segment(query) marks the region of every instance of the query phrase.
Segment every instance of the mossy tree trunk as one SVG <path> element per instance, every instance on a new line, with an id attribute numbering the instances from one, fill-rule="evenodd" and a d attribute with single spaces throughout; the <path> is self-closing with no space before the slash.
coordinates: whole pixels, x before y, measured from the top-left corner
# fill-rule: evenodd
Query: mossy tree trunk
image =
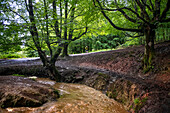
<path id="1" fill-rule="evenodd" d="M 70 44 L 66 43 L 65 42 L 64 47 L 62 53 L 61 57 L 62 55 L 62 57 L 66 56 L 70 56 L 68 54 L 68 45 Z"/>
<path id="2" fill-rule="evenodd" d="M 155 50 L 154 49 L 154 45 L 155 33 L 154 29 L 148 26 L 149 27 L 146 27 L 144 32 L 145 38 L 145 47 L 144 60 L 143 58 L 144 62 L 143 60 L 144 66 L 143 65 L 144 72 L 148 72 L 152 67 L 152 61 L 154 57 Z"/>
<path id="3" fill-rule="evenodd" d="M 60 82 L 61 80 L 61 76 L 59 72 L 57 70 L 55 66 L 55 63 L 47 63 L 49 64 L 45 66 L 45 68 L 47 71 L 48 75 L 50 78 L 56 80 L 54 81 Z"/>
<path id="4" fill-rule="evenodd" d="M 52 56 L 53 57 L 47 58 L 47 57 L 45 53 L 45 51 L 44 53 L 41 49 L 37 51 L 39 52 L 38 53 L 43 64 L 43 66 L 47 72 L 48 76 L 52 79 L 58 82 L 62 81 L 61 80 L 61 76 L 59 72 L 57 70 L 55 66 L 55 63 L 57 59 L 61 52 L 62 48 L 63 47 L 58 47 L 58 49 L 56 51 Z"/>

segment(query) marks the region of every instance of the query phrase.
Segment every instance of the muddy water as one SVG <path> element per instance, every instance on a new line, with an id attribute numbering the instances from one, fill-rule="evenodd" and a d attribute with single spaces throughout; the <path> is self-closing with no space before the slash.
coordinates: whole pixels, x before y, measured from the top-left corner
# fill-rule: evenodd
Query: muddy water
<path id="1" fill-rule="evenodd" d="M 115 101 L 109 98 L 100 92 L 94 89 L 84 85 L 77 84 L 59 83 L 55 83 L 55 81 L 52 81 L 48 79 L 42 79 L 38 78 L 37 81 L 42 83 L 51 85 L 52 87 L 59 90 L 61 97 L 56 101 L 47 103 L 40 107 L 34 108 L 25 107 L 17 108 L 6 108 L 8 109 L 4 110 L 4 113 L 8 112 L 11 113 L 127 113 L 121 105 Z"/>

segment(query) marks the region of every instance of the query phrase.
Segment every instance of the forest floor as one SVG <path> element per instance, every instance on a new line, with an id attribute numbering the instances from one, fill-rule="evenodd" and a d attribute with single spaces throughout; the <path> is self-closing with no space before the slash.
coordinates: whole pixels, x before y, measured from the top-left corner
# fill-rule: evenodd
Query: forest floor
<path id="1" fill-rule="evenodd" d="M 61 59 L 56 62 L 56 66 L 71 67 L 82 67 L 86 68 L 103 70 L 110 71 L 127 76 L 127 77 L 136 78 L 141 78 L 145 80 L 150 80 L 163 83 L 169 84 L 170 82 L 170 42 L 163 42 L 165 43 L 156 44 L 155 47 L 155 56 L 153 61 L 152 68 L 149 72 L 145 73 L 144 72 L 142 66 L 142 62 L 144 54 L 144 46 L 136 46 L 130 47 L 123 49 L 108 51 L 92 53 L 86 53 L 75 55 L 70 55 L 69 57 L 63 58 L 58 58 Z"/>
<path id="2" fill-rule="evenodd" d="M 77 69 L 83 68 L 89 70 L 91 69 L 98 70 L 106 72 L 112 72 L 116 73 L 122 77 L 123 78 L 128 80 L 132 80 L 141 85 L 145 84 L 144 91 L 148 90 L 149 94 L 150 94 L 153 106 L 152 107 L 151 102 L 146 105 L 146 109 L 150 108 L 153 109 L 156 107 L 158 113 L 161 113 L 158 109 L 162 103 L 163 109 L 162 113 L 168 113 L 168 111 L 170 107 L 170 41 L 169 41 L 167 42 L 160 43 L 155 45 L 155 56 L 153 61 L 152 68 L 149 72 L 145 73 L 144 72 L 142 66 L 142 62 L 144 54 L 144 46 L 134 46 L 123 49 L 108 51 L 92 53 L 86 53 L 75 55 L 70 55 L 69 57 L 61 58 L 60 56 L 56 63 L 57 68 L 58 67 L 67 69 L 72 68 L 79 68 Z M 12 73 L 16 73 L 23 70 L 24 69 L 19 69 L 19 70 L 16 68 L 20 68 L 24 66 L 34 66 L 43 64 L 39 61 L 41 60 L 37 59 L 35 60 L 0 60 L 0 75 L 11 75 L 11 70 L 15 72 Z M 33 71 L 35 75 L 39 74 L 40 75 L 45 74 L 44 71 L 38 73 Z M 156 106 L 155 103 L 160 103 Z"/>

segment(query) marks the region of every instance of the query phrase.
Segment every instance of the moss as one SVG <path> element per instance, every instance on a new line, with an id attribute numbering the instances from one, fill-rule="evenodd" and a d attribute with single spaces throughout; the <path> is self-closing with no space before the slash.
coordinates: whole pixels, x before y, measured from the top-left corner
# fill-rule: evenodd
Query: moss
<path id="1" fill-rule="evenodd" d="M 131 86 L 133 84 L 129 81 L 127 81 L 127 86 Z"/>
<path id="2" fill-rule="evenodd" d="M 118 94 L 116 90 L 115 88 L 113 91 L 107 91 L 106 94 L 109 98 L 114 98 L 116 101 L 116 97 L 118 96 Z"/>
<path id="3" fill-rule="evenodd" d="M 139 104 L 140 101 L 139 98 L 136 98 L 134 101 L 135 106 L 136 105 Z"/>
<path id="4" fill-rule="evenodd" d="M 129 108 L 130 109 L 134 108 L 133 107 L 132 104 Z"/>
<path id="5" fill-rule="evenodd" d="M 24 77 L 24 75 L 17 74 L 13 74 L 13 76 L 17 76 Z"/>
<path id="6" fill-rule="evenodd" d="M 3 105 L 1 105 L 1 108 L 5 108 L 5 106 Z"/>
<path id="7" fill-rule="evenodd" d="M 57 90 L 54 90 L 54 94 L 56 94 L 59 99 L 60 95 L 59 90 L 55 89 Z"/>
<path id="8" fill-rule="evenodd" d="M 134 100 L 134 107 L 132 106 L 131 108 L 130 106 L 130 110 L 132 107 L 133 109 L 136 113 L 138 113 L 140 109 L 144 106 L 147 100 L 147 97 L 146 97 L 142 99 L 141 98 L 137 98 Z"/>
<path id="9" fill-rule="evenodd" d="M 99 72 L 98 75 L 104 77 L 104 78 L 108 78 L 108 75 L 104 73 Z"/>
<path id="10" fill-rule="evenodd" d="M 144 75 L 145 74 L 150 71 L 150 68 L 146 67 L 148 68 L 144 68 L 143 71 Z"/>

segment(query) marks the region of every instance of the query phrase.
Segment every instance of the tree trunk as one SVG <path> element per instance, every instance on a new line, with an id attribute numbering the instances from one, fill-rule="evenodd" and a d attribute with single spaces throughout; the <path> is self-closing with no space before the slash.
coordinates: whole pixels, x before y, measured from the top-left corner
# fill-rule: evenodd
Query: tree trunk
<path id="1" fill-rule="evenodd" d="M 145 30 L 144 34 L 145 36 L 145 48 L 144 59 L 143 63 L 144 61 L 144 68 L 143 66 L 144 72 L 145 73 L 149 71 L 153 68 L 152 65 L 152 61 L 154 57 L 154 46 L 155 32 L 153 28 L 149 27 L 148 26 Z"/>
<path id="2" fill-rule="evenodd" d="M 48 74 L 51 80 L 52 79 L 56 81 L 59 82 L 61 81 L 61 76 L 59 72 L 57 70 L 55 66 L 55 63 L 47 63 L 45 67 L 45 69 L 46 69 Z"/>
<path id="3" fill-rule="evenodd" d="M 59 77 L 61 77 L 57 70 L 56 71 L 55 62 L 56 60 L 59 54 L 60 54 L 61 48 L 59 48 L 57 52 L 55 53 L 57 54 L 52 55 L 55 57 L 52 59 L 55 59 L 51 61 L 50 62 L 46 56 L 45 52 L 42 49 L 40 45 L 40 41 L 39 39 L 38 32 L 35 22 L 36 24 L 35 20 L 33 6 L 32 0 L 27 1 L 29 2 L 28 6 L 29 8 L 28 13 L 29 11 L 29 17 L 31 24 L 30 29 L 30 33 L 31 33 L 34 44 L 37 49 L 39 55 L 41 60 L 43 63 L 43 65 L 46 69 L 50 78 L 53 79 L 57 80 L 55 81 L 60 81 L 61 78 Z M 45 2 L 45 0 L 44 0 L 44 4 Z M 48 17 L 45 18 L 48 19 Z M 47 9 L 46 12 L 47 14 Z M 48 26 L 46 27 L 48 28 Z M 48 29 L 47 30 L 48 33 Z M 48 35 L 50 34 L 46 34 Z"/>
<path id="4" fill-rule="evenodd" d="M 41 51 L 38 51 L 38 53 L 43 64 L 43 67 L 45 67 L 45 71 L 46 69 L 48 75 L 50 78 L 51 79 L 52 79 L 58 82 L 61 80 L 61 76 L 59 72 L 57 70 L 55 66 L 55 60 L 53 61 L 51 61 L 47 58 L 45 53 Z"/>
<path id="5" fill-rule="evenodd" d="M 66 43 L 65 42 L 64 47 L 62 53 L 62 57 L 66 56 L 70 56 L 68 54 L 68 45 L 70 44 Z"/>
<path id="6" fill-rule="evenodd" d="M 65 4 L 65 15 L 64 26 L 65 24 L 64 31 L 64 40 L 67 41 L 68 40 L 67 37 L 67 26 L 68 28 L 67 23 L 68 19 L 67 21 L 68 13 L 68 0 L 64 0 Z M 65 41 L 63 50 L 62 53 L 61 57 L 62 55 L 62 57 L 67 56 L 68 56 L 67 49 L 68 49 L 68 45 Z"/>

